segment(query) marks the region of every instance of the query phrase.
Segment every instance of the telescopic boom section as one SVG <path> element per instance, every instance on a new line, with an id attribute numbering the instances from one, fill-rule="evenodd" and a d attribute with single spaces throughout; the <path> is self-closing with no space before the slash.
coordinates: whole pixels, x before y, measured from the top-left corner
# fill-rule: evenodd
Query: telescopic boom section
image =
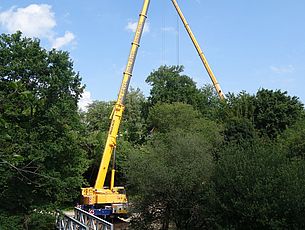
<path id="1" fill-rule="evenodd" d="M 220 99 L 224 99 L 224 95 L 218 82 L 208 63 L 208 62 L 195 37 L 191 29 L 182 12 L 176 0 L 172 0 L 172 2 L 183 23 L 199 55 L 207 71 L 218 94 L 220 98 Z"/>
<path id="2" fill-rule="evenodd" d="M 110 162 L 111 156 L 116 145 L 116 139 L 121 121 L 122 115 L 125 108 L 124 103 L 128 89 L 129 83 L 131 78 L 134 65 L 141 38 L 145 22 L 150 0 L 145 0 L 140 14 L 138 23 L 134 38 L 128 59 L 127 65 L 125 70 L 123 74 L 123 78 L 117 100 L 113 110 L 109 131 L 104 151 L 99 170 L 96 182 L 94 188 L 97 189 L 103 189 L 105 181 L 108 168 Z"/>

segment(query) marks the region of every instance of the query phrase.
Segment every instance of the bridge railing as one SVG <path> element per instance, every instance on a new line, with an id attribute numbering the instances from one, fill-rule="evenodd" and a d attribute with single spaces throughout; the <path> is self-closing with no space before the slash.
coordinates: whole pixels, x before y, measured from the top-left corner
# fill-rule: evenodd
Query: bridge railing
<path id="1" fill-rule="evenodd" d="M 55 227 L 59 230 L 90 230 L 89 227 L 77 220 L 65 214 L 58 210 L 57 209 L 55 216 L 56 214 L 56 222 Z"/>
<path id="2" fill-rule="evenodd" d="M 96 216 L 77 207 L 75 207 L 74 210 L 74 218 L 80 222 L 80 223 L 84 224 L 89 227 L 89 230 L 112 230 L 114 229 L 113 224 L 110 223 Z"/>

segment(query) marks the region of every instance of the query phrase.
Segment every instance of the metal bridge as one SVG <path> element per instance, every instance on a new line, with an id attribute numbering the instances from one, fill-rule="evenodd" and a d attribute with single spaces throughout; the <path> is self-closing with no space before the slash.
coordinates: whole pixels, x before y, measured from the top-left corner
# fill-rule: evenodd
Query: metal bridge
<path id="1" fill-rule="evenodd" d="M 94 215 L 79 208 L 75 207 L 74 210 L 74 216 L 72 217 L 58 210 L 56 212 L 56 228 L 59 230 L 114 230 L 113 224 L 110 223 L 98 217 L 94 216 Z"/>

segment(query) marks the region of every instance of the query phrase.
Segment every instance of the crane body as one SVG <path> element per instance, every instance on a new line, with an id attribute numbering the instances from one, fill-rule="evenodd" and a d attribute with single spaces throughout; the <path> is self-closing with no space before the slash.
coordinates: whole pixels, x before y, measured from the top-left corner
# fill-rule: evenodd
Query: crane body
<path id="1" fill-rule="evenodd" d="M 139 18 L 137 27 L 132 44 L 127 63 L 118 95 L 118 97 L 110 117 L 111 121 L 105 147 L 99 169 L 97 178 L 94 187 L 82 188 L 82 195 L 83 209 L 88 210 L 92 210 L 94 214 L 99 216 L 103 215 L 103 216 L 115 214 L 122 215 L 127 214 L 127 207 L 128 203 L 124 187 L 115 187 L 115 153 L 119 128 L 125 107 L 124 102 L 128 91 L 128 87 L 132 76 L 133 69 L 145 23 L 150 2 L 150 0 L 144 0 L 143 6 Z M 216 79 L 199 45 L 176 0 L 171 0 L 185 27 L 200 57 L 202 62 L 210 77 L 220 99 L 225 98 L 219 84 Z M 105 183 L 108 168 L 113 155 L 113 166 L 111 172 L 110 186 L 106 188 Z"/>
<path id="2" fill-rule="evenodd" d="M 115 168 L 113 167 L 111 171 L 110 189 L 105 187 L 105 181 L 111 157 L 115 151 L 117 141 L 117 137 L 123 113 L 125 108 L 124 103 L 132 74 L 135 61 L 141 38 L 150 2 L 150 0 L 144 0 L 144 3 L 139 18 L 137 27 L 132 44 L 126 67 L 124 72 L 122 81 L 117 100 L 113 109 L 111 116 L 111 122 L 107 138 L 105 147 L 99 169 L 98 175 L 94 187 L 82 188 L 82 193 L 83 203 L 86 208 L 93 210 L 95 215 L 123 214 L 127 214 L 127 199 L 124 187 L 114 187 L 115 173 Z"/>

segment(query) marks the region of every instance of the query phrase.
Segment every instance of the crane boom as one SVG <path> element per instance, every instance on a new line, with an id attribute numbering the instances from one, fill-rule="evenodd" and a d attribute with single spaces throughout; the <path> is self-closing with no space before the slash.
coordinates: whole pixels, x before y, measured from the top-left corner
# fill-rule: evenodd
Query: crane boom
<path id="1" fill-rule="evenodd" d="M 140 14 L 138 23 L 134 38 L 129 55 L 127 64 L 125 70 L 123 74 L 123 79 L 121 85 L 116 103 L 113 110 L 111 123 L 106 143 L 104 151 L 102 160 L 100 166 L 97 179 L 94 188 L 99 189 L 103 188 L 109 164 L 113 150 L 116 145 L 116 138 L 121 121 L 122 115 L 125 107 L 124 103 L 132 73 L 139 45 L 145 22 L 150 0 L 145 0 Z"/>
<path id="2" fill-rule="evenodd" d="M 178 14 L 184 25 L 186 30 L 192 41 L 198 53 L 203 64 L 206 69 L 217 93 L 220 98 L 220 99 L 224 99 L 224 95 L 221 89 L 220 85 L 217 80 L 212 70 L 209 65 L 207 60 L 205 56 L 190 27 L 179 6 L 176 0 L 171 0 Z"/>
<path id="3" fill-rule="evenodd" d="M 96 181 L 94 187 L 82 188 L 82 200 L 84 209 L 92 209 L 95 215 L 127 214 L 127 198 L 123 187 L 114 187 L 115 168 L 113 167 L 111 172 L 110 189 L 105 187 L 105 181 L 110 161 L 112 154 L 115 158 L 115 152 L 118 132 L 122 117 L 125 108 L 124 103 L 132 74 L 135 61 L 145 23 L 150 2 L 150 0 L 144 0 L 141 12 L 139 16 L 138 24 L 135 33 L 128 58 L 127 64 L 124 72 L 122 81 L 117 100 L 114 106 L 111 116 L 111 122 L 105 146 Z"/>

